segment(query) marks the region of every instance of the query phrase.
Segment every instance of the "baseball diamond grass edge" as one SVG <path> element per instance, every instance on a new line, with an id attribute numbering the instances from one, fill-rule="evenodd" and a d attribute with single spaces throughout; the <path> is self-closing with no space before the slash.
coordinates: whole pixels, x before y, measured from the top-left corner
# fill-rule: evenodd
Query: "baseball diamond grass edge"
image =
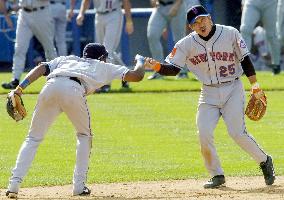
<path id="1" fill-rule="evenodd" d="M 92 128 L 94 135 L 88 178 L 88 183 L 119 182 L 150 180 L 186 179 L 191 178 L 208 177 L 200 154 L 198 138 L 196 133 L 195 118 L 196 109 L 199 92 L 169 92 L 165 93 L 116 93 L 88 96 L 88 102 L 90 107 Z M 40 146 L 31 168 L 22 185 L 23 187 L 61 185 L 70 184 L 72 180 L 73 169 L 75 162 L 75 148 L 76 144 L 74 128 L 64 114 L 61 114 L 49 130 L 44 141 Z M 284 175 L 283 137 L 284 127 L 283 119 L 284 111 L 282 102 L 284 91 L 267 91 L 268 105 L 267 113 L 261 121 L 257 122 L 246 120 L 248 129 L 263 148 L 273 156 L 277 175 Z M 0 133 L 0 188 L 6 188 L 10 174 L 20 147 L 28 131 L 33 109 L 38 95 L 28 94 L 23 97 L 29 116 L 24 120 L 18 123 L 10 119 L 3 105 L 0 114 L 1 119 Z M 215 132 L 216 144 L 223 167 L 227 176 L 253 176 L 262 174 L 256 163 L 229 138 L 222 119 Z M 0 95 L 0 102 L 5 106 L 6 95 Z"/>
<path id="2" fill-rule="evenodd" d="M 164 77 L 163 79 L 148 81 L 147 77 L 153 73 L 147 72 L 143 81 L 138 83 L 130 83 L 131 90 L 127 90 L 121 88 L 121 82 L 118 80 L 113 81 L 112 86 L 111 92 L 115 93 L 128 92 L 162 92 L 183 91 L 200 91 L 201 84 L 194 77 L 191 73 L 188 73 L 190 78 L 188 79 L 184 79 L 176 80 L 176 77 Z M 271 72 L 257 72 L 257 75 L 261 88 L 266 91 L 270 91 L 275 90 L 279 91 L 284 90 L 284 73 L 280 74 L 274 77 Z M 35 94 L 39 93 L 42 87 L 46 80 L 42 77 L 34 83 L 28 87 L 24 93 Z M 0 82 L 4 82 L 11 79 L 11 73 L 0 73 Z M 250 90 L 250 85 L 246 77 L 242 75 L 242 79 L 246 90 Z M 10 91 L 0 87 L 0 94 L 6 94 Z M 23 73 L 22 77 L 26 76 Z"/>

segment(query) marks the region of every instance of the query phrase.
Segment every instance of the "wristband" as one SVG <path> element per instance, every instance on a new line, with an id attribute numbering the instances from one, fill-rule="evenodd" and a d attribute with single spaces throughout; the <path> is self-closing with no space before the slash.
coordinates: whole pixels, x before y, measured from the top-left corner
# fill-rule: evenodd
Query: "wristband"
<path id="1" fill-rule="evenodd" d="M 22 94 L 24 89 L 20 86 L 18 85 L 16 88 L 16 91 L 18 88 L 21 92 Z"/>
<path id="2" fill-rule="evenodd" d="M 31 82 L 27 79 L 24 79 L 19 85 L 22 89 L 26 88 L 30 83 Z"/>
<path id="3" fill-rule="evenodd" d="M 256 93 L 260 91 L 260 87 L 258 83 L 256 81 L 253 85 L 252 83 L 252 88 L 251 89 L 252 93 Z"/>
<path id="4" fill-rule="evenodd" d="M 161 66 L 160 62 L 158 62 L 154 65 L 153 65 L 152 69 L 157 72 L 159 72 L 161 68 Z"/>

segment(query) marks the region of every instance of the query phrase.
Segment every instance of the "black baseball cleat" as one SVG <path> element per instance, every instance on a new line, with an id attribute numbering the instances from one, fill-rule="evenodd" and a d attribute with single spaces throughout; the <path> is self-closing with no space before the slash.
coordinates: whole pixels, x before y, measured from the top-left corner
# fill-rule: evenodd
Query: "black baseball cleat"
<path id="1" fill-rule="evenodd" d="M 264 177 L 266 185 L 272 185 L 274 182 L 275 178 L 274 165 L 273 167 L 272 157 L 268 155 L 267 158 L 266 162 L 262 162 L 260 163 L 260 167 L 262 170 Z"/>
<path id="2" fill-rule="evenodd" d="M 100 88 L 96 90 L 96 93 L 106 93 L 110 91 L 111 87 L 110 85 L 105 85 Z"/>
<path id="3" fill-rule="evenodd" d="M 17 199 L 17 197 L 18 193 L 14 192 L 6 191 L 6 196 L 9 198 L 13 199 Z"/>
<path id="4" fill-rule="evenodd" d="M 90 195 L 91 191 L 90 189 L 85 186 L 82 193 L 78 194 L 80 196 L 86 196 Z"/>
<path id="5" fill-rule="evenodd" d="M 273 70 L 273 75 L 275 75 L 280 74 L 281 70 L 281 69 L 280 65 L 273 65 L 272 72 Z"/>
<path id="6" fill-rule="evenodd" d="M 122 88 L 127 89 L 129 89 L 129 83 L 126 81 L 122 81 L 121 84 Z"/>
<path id="7" fill-rule="evenodd" d="M 188 79 L 189 78 L 187 73 L 186 72 L 183 72 L 179 73 L 176 77 L 176 79 Z"/>
<path id="8" fill-rule="evenodd" d="M 213 177 L 208 181 L 204 184 L 204 188 L 206 189 L 210 189 L 217 188 L 221 186 L 225 183 L 225 179 L 224 175 L 217 175 Z"/>
<path id="9" fill-rule="evenodd" d="M 18 79 L 14 79 L 14 80 L 10 82 L 6 82 L 2 83 L 2 87 L 5 89 L 15 89 L 19 84 L 19 80 Z"/>

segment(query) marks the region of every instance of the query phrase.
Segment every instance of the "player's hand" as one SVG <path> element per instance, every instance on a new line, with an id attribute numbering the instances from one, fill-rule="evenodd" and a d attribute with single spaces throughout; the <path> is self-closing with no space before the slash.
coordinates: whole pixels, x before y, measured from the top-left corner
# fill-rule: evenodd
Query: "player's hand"
<path id="1" fill-rule="evenodd" d="M 251 90 L 251 94 L 257 99 L 259 99 L 263 97 L 264 96 L 265 96 L 264 92 L 263 91 L 260 87 L 258 83 L 254 83 L 252 86 Z"/>
<path id="2" fill-rule="evenodd" d="M 135 63 L 136 63 L 140 62 L 143 66 L 145 62 L 145 57 L 141 55 L 137 54 L 136 55 L 134 59 Z"/>
<path id="3" fill-rule="evenodd" d="M 72 19 L 74 15 L 74 11 L 71 9 L 70 9 L 67 15 L 67 20 L 69 23 Z"/>
<path id="4" fill-rule="evenodd" d="M 14 29 L 13 23 L 10 17 L 11 16 L 6 15 L 5 18 L 5 20 L 7 24 L 10 29 Z"/>
<path id="5" fill-rule="evenodd" d="M 133 33 L 134 32 L 134 28 L 132 20 L 128 20 L 127 22 L 126 20 L 125 30 L 128 34 L 129 35 Z"/>
<path id="6" fill-rule="evenodd" d="M 152 58 L 147 58 L 149 57 L 145 58 L 145 64 L 144 62 L 145 69 L 150 69 L 155 71 L 159 71 L 161 67 L 161 66 L 160 62 L 157 61 Z"/>
<path id="7" fill-rule="evenodd" d="M 157 7 L 157 0 L 150 0 L 151 7 Z"/>
<path id="8" fill-rule="evenodd" d="M 12 93 L 14 93 L 20 96 L 22 96 L 23 92 L 21 88 L 20 87 L 16 87 L 16 89 L 9 91 Z"/>
<path id="9" fill-rule="evenodd" d="M 79 13 L 76 19 L 76 21 L 77 25 L 82 26 L 83 24 L 84 19 L 84 15 Z"/>

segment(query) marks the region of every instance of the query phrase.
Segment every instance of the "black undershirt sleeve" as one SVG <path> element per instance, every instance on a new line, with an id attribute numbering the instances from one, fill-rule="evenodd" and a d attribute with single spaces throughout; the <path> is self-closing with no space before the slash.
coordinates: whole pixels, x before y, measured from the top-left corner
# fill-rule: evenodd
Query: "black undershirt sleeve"
<path id="1" fill-rule="evenodd" d="M 254 67 L 251 61 L 249 56 L 247 56 L 249 55 L 245 56 L 242 62 L 241 61 L 242 68 L 244 72 L 244 74 L 248 77 L 252 76 L 256 74 L 255 71 Z"/>
<path id="2" fill-rule="evenodd" d="M 159 71 L 158 72 L 159 74 L 167 76 L 173 76 L 177 75 L 180 71 L 181 69 L 174 66 L 174 65 L 166 63 L 161 63 L 161 67 Z"/>
<path id="3" fill-rule="evenodd" d="M 42 64 L 45 66 L 46 70 L 46 72 L 42 75 L 44 76 L 48 76 L 50 72 L 50 69 L 48 64 Z"/>

